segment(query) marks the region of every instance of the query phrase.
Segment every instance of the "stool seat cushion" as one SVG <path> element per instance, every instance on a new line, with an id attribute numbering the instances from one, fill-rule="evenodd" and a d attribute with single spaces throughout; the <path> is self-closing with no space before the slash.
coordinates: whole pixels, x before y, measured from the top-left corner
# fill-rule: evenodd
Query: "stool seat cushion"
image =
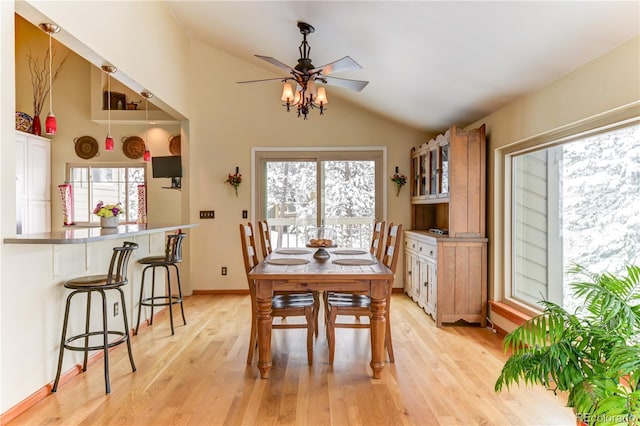
<path id="1" fill-rule="evenodd" d="M 176 263 L 180 263 L 180 261 L 167 261 L 165 256 L 163 255 L 161 256 L 151 256 L 142 258 L 138 260 L 138 263 L 143 264 L 147 264 L 151 265 L 155 264 L 160 265 Z"/>
<path id="2" fill-rule="evenodd" d="M 121 286 L 127 284 L 128 280 L 126 279 L 120 279 L 114 275 L 112 278 L 112 282 L 108 285 L 108 275 L 96 275 L 73 278 L 65 282 L 64 286 L 68 288 L 79 289 L 85 288 L 85 289 L 102 287 L 109 288 L 113 288 Z"/>
<path id="3" fill-rule="evenodd" d="M 66 281 L 65 285 L 84 286 L 93 286 L 106 285 L 108 276 L 106 273 L 101 275 L 97 275 L 77 277 Z"/>

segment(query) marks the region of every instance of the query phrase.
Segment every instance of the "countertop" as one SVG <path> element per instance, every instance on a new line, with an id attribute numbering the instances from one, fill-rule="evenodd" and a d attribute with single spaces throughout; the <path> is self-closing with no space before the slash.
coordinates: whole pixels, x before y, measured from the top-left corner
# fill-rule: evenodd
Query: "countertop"
<path id="1" fill-rule="evenodd" d="M 196 227 L 197 224 L 128 224 L 121 225 L 116 228 L 86 227 L 81 227 L 71 226 L 62 230 L 45 233 L 18 235 L 17 237 L 6 238 L 2 241 L 6 244 L 75 244 L 100 241 L 147 234 L 172 231 Z"/>

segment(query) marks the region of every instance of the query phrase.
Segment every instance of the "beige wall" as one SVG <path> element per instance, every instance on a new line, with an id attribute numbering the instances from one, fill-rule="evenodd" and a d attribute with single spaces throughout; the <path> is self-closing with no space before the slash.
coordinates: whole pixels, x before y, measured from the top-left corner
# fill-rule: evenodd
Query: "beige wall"
<path id="1" fill-rule="evenodd" d="M 306 121 L 295 117 L 294 111 L 287 114 L 280 100 L 281 84 L 272 82 L 239 85 L 234 81 L 270 77 L 263 69 L 195 42 L 192 46 L 191 78 L 192 114 L 190 118 L 192 179 L 190 181 L 192 222 L 198 210 L 216 210 L 216 219 L 199 221 L 200 227 L 192 233 L 194 262 L 192 270 L 193 289 L 201 290 L 220 289 L 244 289 L 246 285 L 239 241 L 238 223 L 242 222 L 241 210 L 251 210 L 251 147 L 316 147 L 385 146 L 388 151 L 387 174 L 392 174 L 396 165 L 405 173 L 409 172 L 409 149 L 427 140 L 423 133 L 391 122 L 352 105 L 340 98 L 338 89 L 328 87 L 329 107 L 322 117 L 314 110 Z M 387 220 L 410 225 L 409 192 L 407 188 L 396 198 L 392 185 L 388 186 Z M 234 171 L 237 165 L 244 177 L 237 199 L 230 185 L 223 183 L 228 173 Z M 229 276 L 220 276 L 221 266 L 228 266 Z M 396 286 L 402 286 L 402 278 L 396 278 Z M 397 277 L 403 277 L 399 270 Z"/>
<path id="2" fill-rule="evenodd" d="M 519 142 L 589 120 L 627 105 L 635 103 L 636 115 L 640 116 L 640 63 L 640 37 L 636 37 L 541 89 L 510 104 L 468 126 L 472 128 L 484 123 L 486 124 L 489 150 L 488 161 L 488 233 L 490 241 L 489 248 L 489 296 L 491 300 L 501 300 L 504 281 L 503 272 L 504 268 L 501 239 L 504 220 L 502 204 L 504 195 L 502 190 L 504 183 L 500 178 L 502 167 L 500 149 Z M 494 314 L 491 319 L 504 329 L 508 331 L 514 328 L 513 324 Z"/>

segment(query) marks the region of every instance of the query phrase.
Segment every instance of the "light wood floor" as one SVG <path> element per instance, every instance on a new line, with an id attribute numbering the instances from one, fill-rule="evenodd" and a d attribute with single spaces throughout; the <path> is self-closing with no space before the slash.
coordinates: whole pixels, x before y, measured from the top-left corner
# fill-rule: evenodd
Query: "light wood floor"
<path id="1" fill-rule="evenodd" d="M 370 379 L 369 330 L 337 329 L 335 363 L 332 368 L 327 364 L 328 354 L 323 326 L 315 343 L 313 367 L 307 366 L 304 330 L 275 330 L 273 334 L 273 366 L 269 380 L 260 379 L 255 364 L 245 364 L 249 330 L 249 296 L 193 296 L 186 299 L 187 326 L 177 326 L 175 336 L 171 337 L 166 314 L 131 340 L 138 372 L 131 372 L 125 345 L 111 352 L 111 395 L 105 395 L 102 360 L 90 366 L 87 372 L 62 385 L 59 390 L 13 421 L 10 425 L 252 425 L 256 424 L 349 425 L 575 425 L 575 419 L 563 400 L 540 388 L 518 388 L 496 395 L 492 387 L 505 359 L 498 338 L 487 328 L 450 326 L 440 329 L 406 296 L 397 294 L 392 299 L 392 326 L 396 363 L 386 365 L 381 380 Z"/>

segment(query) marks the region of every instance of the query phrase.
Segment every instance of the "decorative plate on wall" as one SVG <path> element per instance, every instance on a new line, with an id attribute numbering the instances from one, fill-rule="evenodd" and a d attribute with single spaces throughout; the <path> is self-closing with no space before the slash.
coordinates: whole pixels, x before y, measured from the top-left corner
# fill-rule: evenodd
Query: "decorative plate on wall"
<path id="1" fill-rule="evenodd" d="M 98 155 L 98 143 L 93 137 L 89 136 L 82 136 L 74 139 L 75 151 L 78 156 L 83 159 L 90 159 Z"/>
<path id="2" fill-rule="evenodd" d="M 172 155 L 180 155 L 181 153 L 181 135 L 177 135 L 175 136 L 170 137 L 169 150 Z"/>
<path id="3" fill-rule="evenodd" d="M 16 112 L 16 122 L 15 126 L 17 130 L 25 132 L 29 132 L 31 129 L 33 118 L 29 115 L 23 112 Z"/>
<path id="4" fill-rule="evenodd" d="M 123 151 L 126 156 L 131 159 L 138 159 L 144 156 L 145 146 L 143 139 L 137 136 L 132 136 L 130 137 L 123 138 Z"/>

